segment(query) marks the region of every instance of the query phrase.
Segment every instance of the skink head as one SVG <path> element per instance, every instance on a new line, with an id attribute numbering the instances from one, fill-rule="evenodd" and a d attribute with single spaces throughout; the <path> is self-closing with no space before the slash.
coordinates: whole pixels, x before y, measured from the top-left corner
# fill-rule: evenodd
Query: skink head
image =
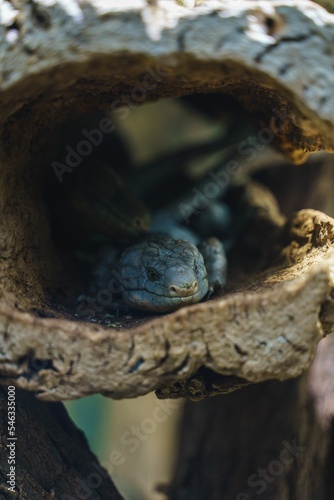
<path id="1" fill-rule="evenodd" d="M 120 272 L 122 277 L 123 299 L 132 309 L 145 310 L 156 312 L 168 312 L 179 308 L 186 304 L 197 303 L 204 297 L 208 290 L 207 273 L 202 256 L 195 245 L 189 242 L 181 240 L 174 240 L 170 238 L 159 237 L 150 239 L 127 248 L 122 254 L 120 262 Z"/>

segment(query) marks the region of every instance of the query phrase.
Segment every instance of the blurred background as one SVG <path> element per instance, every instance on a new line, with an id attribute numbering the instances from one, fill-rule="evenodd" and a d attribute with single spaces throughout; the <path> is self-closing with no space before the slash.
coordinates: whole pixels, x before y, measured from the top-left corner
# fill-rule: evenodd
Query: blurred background
<path id="1" fill-rule="evenodd" d="M 178 440 L 177 430 L 183 403 L 180 399 L 169 403 L 159 401 L 153 393 L 133 400 L 115 401 L 98 395 L 66 403 L 66 407 L 77 426 L 82 429 L 102 465 L 107 468 L 120 491 L 127 500 L 160 499 L 165 497 L 155 489 L 160 484 L 167 484 L 171 478 Z M 103 149 L 106 162 L 113 147 L 112 141 L 120 138 L 129 155 L 132 168 L 139 169 L 144 165 L 149 165 L 155 159 L 188 146 L 192 147 L 202 143 L 215 141 L 225 134 L 231 123 L 231 112 L 225 112 L 222 102 L 219 106 L 208 96 L 209 113 L 202 112 L 201 105 L 192 106 L 191 101 L 178 99 L 138 105 L 134 102 L 124 108 L 124 113 L 109 113 L 116 127 L 116 134 L 110 134 L 110 144 L 104 144 Z M 313 156 L 304 166 L 294 166 L 268 145 L 258 149 L 254 159 L 245 158 L 248 174 L 270 187 L 276 196 L 283 212 L 287 215 L 300 208 L 316 208 L 324 211 L 329 215 L 334 215 L 334 200 L 331 195 L 324 197 L 324 191 L 333 191 L 333 170 L 331 157 L 322 153 Z M 197 158 L 194 154 L 183 160 L 178 168 L 189 172 L 194 178 L 213 161 L 216 153 L 212 152 L 207 158 Z M 124 156 L 114 155 L 109 163 L 121 173 L 127 169 L 119 162 L 124 160 Z M 173 199 L 173 187 L 169 187 L 168 198 Z M 82 118 L 81 127 L 89 129 L 89 125 Z M 247 118 L 241 116 L 240 129 L 242 124 Z M 286 179 L 286 183 L 279 182 L 283 175 Z M 157 192 L 157 198 L 164 193 Z"/>
<path id="2" fill-rule="evenodd" d="M 160 402 L 153 393 L 148 395 L 131 400 L 114 401 L 97 395 L 66 403 L 67 410 L 75 423 L 85 433 L 91 448 L 97 456 L 101 465 L 107 469 L 116 485 L 127 500 L 162 499 L 166 497 L 157 491 L 156 487 L 161 484 L 167 484 L 171 477 L 177 439 L 177 427 L 182 405 L 181 401 L 174 402 L 164 410 L 164 402 Z"/>

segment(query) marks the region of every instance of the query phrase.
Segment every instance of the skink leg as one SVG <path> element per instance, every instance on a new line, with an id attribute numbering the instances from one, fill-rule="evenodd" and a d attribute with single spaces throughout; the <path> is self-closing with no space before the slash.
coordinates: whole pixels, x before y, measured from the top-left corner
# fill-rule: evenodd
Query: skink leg
<path id="1" fill-rule="evenodd" d="M 207 270 L 209 286 L 209 294 L 208 298 L 210 298 L 213 292 L 222 290 L 226 283 L 227 267 L 227 260 L 223 244 L 217 237 L 210 237 L 202 242 L 198 247 L 200 252 L 202 253 L 205 264 Z"/>

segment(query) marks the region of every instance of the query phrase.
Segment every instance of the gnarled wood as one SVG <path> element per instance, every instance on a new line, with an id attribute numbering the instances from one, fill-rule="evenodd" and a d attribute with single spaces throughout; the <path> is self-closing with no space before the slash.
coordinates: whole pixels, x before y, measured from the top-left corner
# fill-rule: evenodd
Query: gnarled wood
<path id="1" fill-rule="evenodd" d="M 334 16 L 312 1 L 275 0 L 208 1 L 187 2 L 132 0 L 123 4 L 111 0 L 25 1 L 0 1 L 0 357 L 1 382 L 36 392 L 41 399 L 60 400 L 100 392 L 116 398 L 131 397 L 160 388 L 160 394 L 198 398 L 225 392 L 250 383 L 268 381 L 220 398 L 211 398 L 195 408 L 189 403 L 183 431 L 184 454 L 173 485 L 169 490 L 170 498 L 218 497 L 254 493 L 247 479 L 263 462 L 268 466 L 281 454 L 283 441 L 306 446 L 305 463 L 296 459 L 276 480 L 265 483 L 266 498 L 333 498 L 333 440 L 331 394 L 330 336 L 321 343 L 307 388 L 306 377 L 293 380 L 311 365 L 319 341 L 333 330 L 333 310 L 334 220 L 316 211 L 302 210 L 285 221 L 268 194 L 258 188 L 245 189 L 246 206 L 253 208 L 255 216 L 241 238 L 226 295 L 165 316 L 120 321 L 122 328 L 111 328 L 79 321 L 69 306 L 78 276 L 69 269 L 53 243 L 50 217 L 46 207 L 45 178 L 54 158 L 54 150 L 42 150 L 50 130 L 56 125 L 91 109 L 104 108 L 125 116 L 139 103 L 160 98 L 211 92 L 223 95 L 224 100 L 217 99 L 218 114 L 224 114 L 232 96 L 245 110 L 245 121 L 253 116 L 260 129 L 258 139 L 275 143 L 298 164 L 312 151 L 334 151 L 334 73 L 333 56 Z M 38 476 L 39 455 L 30 456 L 30 435 L 19 430 L 24 449 L 20 449 L 19 471 L 24 473 L 24 459 L 29 466 L 29 478 L 19 484 L 21 497 L 57 495 L 60 488 L 79 498 L 75 484 L 91 471 L 92 458 L 79 434 L 71 428 L 60 406 L 57 422 L 51 417 L 49 405 L 32 400 L 32 395 L 20 394 L 20 418 L 40 433 L 39 449 L 47 454 L 55 493 L 43 467 Z M 105 477 L 94 497 L 119 498 L 111 482 Z M 66 428 L 71 432 L 71 450 L 64 439 Z M 69 477 L 63 474 L 63 463 L 69 464 Z M 220 436 L 222 429 L 226 436 L 222 447 Z M 236 445 L 241 434 L 244 448 Z M 309 473 L 316 463 L 311 483 Z"/>
<path id="2" fill-rule="evenodd" d="M 117 398 L 137 395 L 183 380 L 203 366 L 222 374 L 233 375 L 255 382 L 272 378 L 284 379 L 298 375 L 310 364 L 318 341 L 323 335 L 319 315 L 331 290 L 332 264 L 331 239 L 328 235 L 320 249 L 317 235 L 332 226 L 332 221 L 311 213 L 292 220 L 306 222 L 305 232 L 315 238 L 316 249 L 306 253 L 299 235 L 281 232 L 287 239 L 281 270 L 268 261 L 267 273 L 251 276 L 239 286 L 230 281 L 229 295 L 162 317 L 131 322 L 113 330 L 78 321 L 68 307 L 72 299 L 68 285 L 73 285 L 76 275 L 70 273 L 52 241 L 49 214 L 46 209 L 45 176 L 54 158 L 53 151 L 42 151 L 47 129 L 89 109 L 102 107 L 125 113 L 130 98 L 136 105 L 142 101 L 201 92 L 217 92 L 234 98 L 255 116 L 265 138 L 275 136 L 277 144 L 299 162 L 308 152 L 322 149 L 333 150 L 334 105 L 332 40 L 334 33 L 333 16 L 314 2 L 258 1 L 222 2 L 207 0 L 190 9 L 172 1 L 150 2 L 134 0 L 123 5 L 95 0 L 60 2 L 9 2 L 1 0 L 1 11 L 0 138 L 0 170 L 1 218 L 0 261 L 1 371 L 5 381 L 12 380 L 21 387 L 38 392 L 45 399 L 65 399 L 99 391 Z"/>
<path id="3" fill-rule="evenodd" d="M 4 354 L 1 361 L 4 380 L 14 382 L 20 387 L 38 392 L 41 399 L 65 399 L 99 391 L 116 398 L 136 396 L 188 377 L 203 365 L 221 374 L 232 375 L 254 382 L 276 378 L 282 380 L 297 376 L 311 364 L 317 344 L 324 334 L 322 323 L 326 324 L 326 332 L 331 331 L 332 304 L 329 297 L 332 289 L 334 221 L 320 212 L 305 210 L 298 213 L 280 229 L 279 238 L 285 245 L 278 254 L 282 263 L 255 276 L 251 275 L 245 283 L 221 298 L 180 310 L 174 313 L 146 321 L 140 326 L 112 330 L 102 326 L 56 318 L 35 318 L 28 314 L 3 308 L 1 314 L 6 325 L 1 348 Z M 273 248 L 277 253 L 277 241 L 273 240 Z"/>

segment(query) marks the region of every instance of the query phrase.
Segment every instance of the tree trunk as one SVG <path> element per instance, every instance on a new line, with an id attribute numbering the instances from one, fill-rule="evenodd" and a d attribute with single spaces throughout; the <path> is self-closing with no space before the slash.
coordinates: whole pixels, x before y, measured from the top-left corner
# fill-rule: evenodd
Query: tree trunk
<path id="1" fill-rule="evenodd" d="M 333 468 L 334 464 L 334 429 L 333 422 L 321 422 L 308 391 L 305 376 L 285 382 L 268 382 L 255 385 L 222 397 L 216 397 L 197 403 L 187 402 L 183 417 L 180 434 L 180 451 L 174 479 L 169 495 L 170 499 L 248 500 L 258 498 L 269 500 L 329 500 L 334 498 Z"/>
<path id="2" fill-rule="evenodd" d="M 64 500 L 103 499 L 118 500 L 122 498 L 105 470 L 98 463 L 97 459 L 89 449 L 87 442 L 82 432 L 77 429 L 71 421 L 62 403 L 45 403 L 37 400 L 33 395 L 21 390 L 15 391 L 15 422 L 7 411 L 14 406 L 7 407 L 7 400 L 8 394 L 6 388 L 0 388 L 0 423 L 1 435 L 0 458 L 0 499 L 6 499 L 17 498 L 29 500 L 51 499 Z M 8 421 L 13 422 L 14 426 L 8 426 Z"/>
<path id="3" fill-rule="evenodd" d="M 70 266 L 54 242 L 45 181 L 57 158 L 52 150 L 45 152 L 47 134 L 53 136 L 55 127 L 85 112 L 102 108 L 127 114 L 140 103 L 170 97 L 212 93 L 222 94 L 225 99 L 214 104 L 224 115 L 226 102 L 237 101 L 243 109 L 241 119 L 254 118 L 260 130 L 255 145 L 263 148 L 267 137 L 298 164 L 314 151 L 334 151 L 333 16 L 314 2 L 289 0 L 222 2 L 210 0 L 192 2 L 139 0 L 120 3 L 95 0 L 61 2 L 0 0 L 0 199 L 0 367 L 2 383 L 37 393 L 40 399 L 57 401 L 99 393 L 116 398 L 135 397 L 157 389 L 165 396 L 181 389 L 194 399 L 239 388 L 249 383 L 257 384 L 227 395 L 186 406 L 182 427 L 179 466 L 169 493 L 171 498 L 234 498 L 327 499 L 334 497 L 331 475 L 334 454 L 330 381 L 334 374 L 321 372 L 329 359 L 319 345 L 323 363 L 315 364 L 308 378 L 293 379 L 309 368 L 319 341 L 333 330 L 334 220 L 319 212 L 303 210 L 286 221 L 271 202 L 258 187 L 245 194 L 255 215 L 252 228 L 244 237 L 244 257 L 233 268 L 246 272 L 246 282 L 230 280 L 226 294 L 165 316 L 122 319 L 115 326 L 85 321 L 77 315 L 73 298 L 81 293 L 85 275 Z M 96 463 L 81 433 L 74 428 L 60 404 L 38 402 L 30 395 L 17 391 L 16 490 L 20 498 L 120 498 L 109 478 Z M 6 392 L 1 399 L 2 444 L 0 477 L 3 499 L 12 497 L 7 484 L 8 457 Z M 193 374 L 199 372 L 232 377 L 231 387 Z M 256 267 L 250 257 L 261 253 L 261 266 Z M 230 176 L 234 176 L 237 167 L 231 165 Z M 73 171 L 66 163 L 65 172 Z"/>

